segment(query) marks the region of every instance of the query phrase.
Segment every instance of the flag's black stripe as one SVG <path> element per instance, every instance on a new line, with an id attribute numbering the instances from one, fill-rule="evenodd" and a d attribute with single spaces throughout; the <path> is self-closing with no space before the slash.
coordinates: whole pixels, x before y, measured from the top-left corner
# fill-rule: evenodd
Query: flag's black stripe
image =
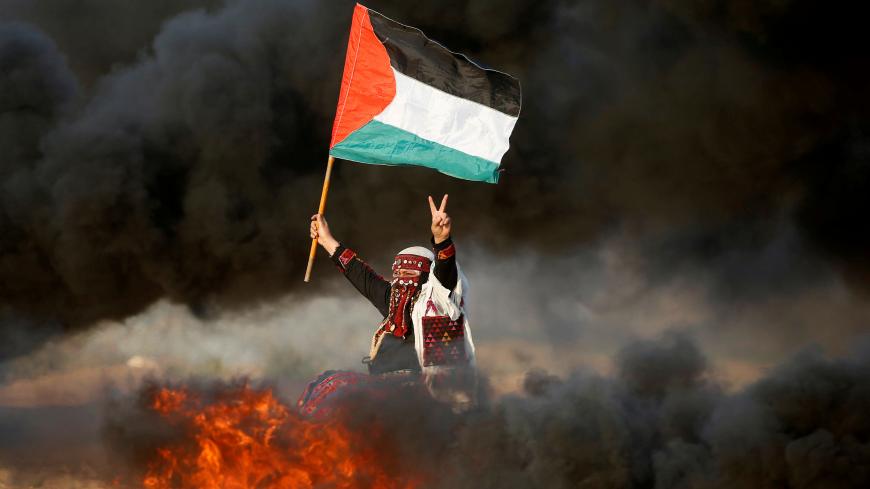
<path id="1" fill-rule="evenodd" d="M 520 113 L 521 96 L 519 81 L 506 74 L 481 68 L 463 56 L 452 53 L 443 46 L 427 38 L 420 30 L 397 23 L 374 11 L 369 10 L 371 23 L 377 36 L 385 46 L 391 60 L 392 67 L 403 74 L 450 94 L 488 106 L 516 118 Z"/>

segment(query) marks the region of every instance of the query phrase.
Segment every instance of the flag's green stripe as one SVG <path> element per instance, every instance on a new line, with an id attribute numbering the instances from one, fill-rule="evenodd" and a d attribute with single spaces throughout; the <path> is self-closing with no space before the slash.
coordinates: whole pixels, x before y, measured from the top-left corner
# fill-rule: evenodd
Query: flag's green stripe
<path id="1" fill-rule="evenodd" d="M 492 183 L 497 183 L 499 175 L 499 165 L 488 160 L 470 155 L 420 137 L 412 133 L 373 119 L 361 128 L 355 131 L 329 151 L 331 155 L 343 159 L 362 163 L 392 165 L 414 165 L 428 167 L 448 175 L 462 179 Z"/>

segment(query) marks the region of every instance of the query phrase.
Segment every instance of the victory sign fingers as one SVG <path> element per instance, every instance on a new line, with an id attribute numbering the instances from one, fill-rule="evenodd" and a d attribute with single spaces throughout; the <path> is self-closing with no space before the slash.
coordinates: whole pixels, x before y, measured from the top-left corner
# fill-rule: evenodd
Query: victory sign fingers
<path id="1" fill-rule="evenodd" d="M 448 197 L 447 193 L 443 197 L 439 207 L 436 207 L 431 195 L 428 196 L 428 200 L 430 208 L 430 212 L 435 220 L 436 217 L 446 217 L 446 208 Z"/>

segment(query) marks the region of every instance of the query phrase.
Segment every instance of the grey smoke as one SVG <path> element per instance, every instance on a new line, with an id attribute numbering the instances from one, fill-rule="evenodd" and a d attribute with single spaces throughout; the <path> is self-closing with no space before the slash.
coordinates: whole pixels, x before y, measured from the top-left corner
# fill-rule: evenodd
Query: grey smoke
<path id="1" fill-rule="evenodd" d="M 561 380 L 530 378 L 526 386 L 531 395 L 504 399 L 480 419 L 467 419 L 459 436 L 461 443 L 449 465 L 457 471 L 439 487 L 652 487 L 660 488 L 785 487 L 865 487 L 870 478 L 866 416 L 858 415 L 870 406 L 867 388 L 868 363 L 866 357 L 833 360 L 811 350 L 800 354 L 744 390 L 730 394 L 709 379 L 703 356 L 688 338 L 672 334 L 656 340 L 630 344 L 620 355 L 618 376 L 611 379 L 580 373 Z M 670 365 L 651 376 L 647 370 L 658 365 Z M 461 460 L 474 459 L 475 464 L 461 464 Z"/>
<path id="2" fill-rule="evenodd" d="M 385 398 L 364 394 L 348 399 L 348 412 L 339 412 L 348 426 L 362 434 L 360 441 L 402 454 L 386 467 L 392 477 L 425 476 L 428 487 L 465 487 L 552 488 L 585 487 L 639 488 L 812 487 L 861 488 L 870 483 L 870 445 L 867 438 L 870 422 L 861 414 L 870 408 L 868 358 L 861 356 L 832 359 L 810 349 L 797 355 L 745 389 L 731 393 L 715 382 L 703 355 L 688 336 L 671 332 L 658 338 L 631 343 L 618 355 L 618 374 L 610 377 L 580 371 L 562 378 L 539 372 L 529 372 L 523 393 L 491 401 L 473 412 L 454 416 L 447 407 L 402 389 Z M 147 419 L 147 413 L 134 402 L 117 405 L 109 418 L 110 443 L 119 456 L 126 453 L 134 474 L 148 454 L 139 450 L 167 439 L 160 419 Z M 197 388 L 206 398 L 227 388 L 214 384 Z M 654 365 L 669 365 L 652 375 L 646 371 Z"/>

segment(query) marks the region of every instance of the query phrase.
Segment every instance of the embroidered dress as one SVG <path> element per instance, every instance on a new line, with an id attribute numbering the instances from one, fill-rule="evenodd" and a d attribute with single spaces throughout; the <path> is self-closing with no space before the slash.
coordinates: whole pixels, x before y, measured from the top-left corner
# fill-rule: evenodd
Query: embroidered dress
<path id="1" fill-rule="evenodd" d="M 450 238 L 432 247 L 434 253 L 422 247 L 407 248 L 397 255 L 393 265 L 394 279 L 388 282 L 358 257 L 355 251 L 340 245 L 331 257 L 336 266 L 361 293 L 381 312 L 383 319 L 373 335 L 371 354 L 367 359 L 369 375 L 343 371 L 327 371 L 309 385 L 297 402 L 300 413 L 311 417 L 327 416 L 343 396 L 359 388 L 376 397 L 380 389 L 402 386 L 424 386 L 432 397 L 451 404 L 454 410 L 463 410 L 475 404 L 477 387 L 474 349 L 465 306 L 468 288 L 467 280 L 456 262 L 456 250 Z"/>
<path id="2" fill-rule="evenodd" d="M 466 306 L 469 287 L 467 280 L 457 262 L 455 265 L 457 278 L 454 286 L 448 289 L 433 272 L 422 287 L 419 298 L 414 306 L 412 313 L 413 324 L 419 333 L 415 337 L 415 349 L 417 353 L 418 361 L 422 368 L 422 378 L 433 397 L 451 404 L 457 409 L 464 409 L 476 403 L 477 384 L 475 350 L 468 319 Z M 453 252 L 451 243 L 449 254 Z"/>
<path id="3" fill-rule="evenodd" d="M 456 248 L 450 238 L 433 246 L 433 253 L 421 247 L 410 248 L 397 255 L 393 265 L 394 274 L 400 270 L 420 272 L 417 277 L 398 277 L 389 282 L 373 271 L 353 250 L 340 245 L 332 256 L 334 263 L 348 279 L 382 314 L 384 318 L 373 336 L 369 362 L 370 373 L 376 374 L 403 369 L 418 369 L 428 375 L 475 366 L 474 346 L 465 309 L 468 283 L 456 260 Z"/>

